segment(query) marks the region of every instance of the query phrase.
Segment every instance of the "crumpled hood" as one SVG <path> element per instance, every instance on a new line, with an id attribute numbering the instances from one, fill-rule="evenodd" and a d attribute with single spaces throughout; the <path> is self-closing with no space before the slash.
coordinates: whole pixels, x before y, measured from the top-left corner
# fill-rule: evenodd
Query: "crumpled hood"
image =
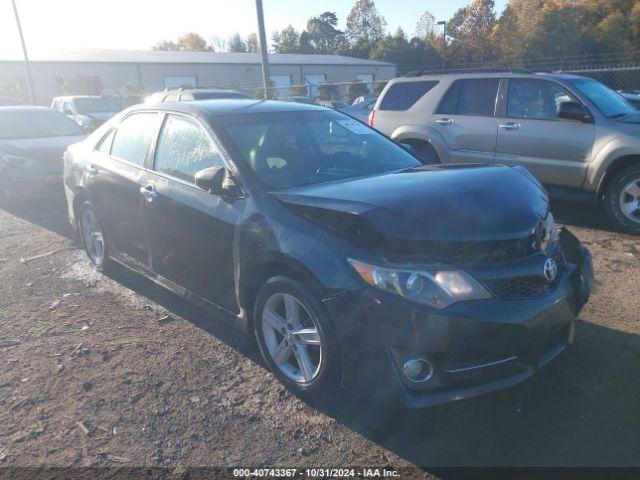
<path id="1" fill-rule="evenodd" d="M 0 140 L 0 155 L 8 154 L 35 159 L 46 163 L 57 162 L 62 163 L 63 154 L 70 145 L 84 140 L 85 135 L 73 136 L 54 137 L 30 139 L 4 140 Z"/>
<path id="2" fill-rule="evenodd" d="M 356 179 L 285 189 L 275 193 L 277 198 L 292 208 L 333 228 L 348 228 L 349 223 L 365 225 L 370 234 L 378 234 L 389 243 L 394 240 L 424 242 L 480 242 L 514 240 L 529 236 L 540 220 L 546 216 L 549 202 L 546 192 L 527 170 L 520 167 L 514 168 L 496 165 L 438 165 Z M 333 221 L 337 217 L 342 217 L 338 222 Z"/>

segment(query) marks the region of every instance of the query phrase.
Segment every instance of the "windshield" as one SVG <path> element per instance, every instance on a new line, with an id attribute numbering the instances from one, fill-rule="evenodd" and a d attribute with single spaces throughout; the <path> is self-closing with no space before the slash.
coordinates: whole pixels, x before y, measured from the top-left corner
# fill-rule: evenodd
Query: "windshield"
<path id="1" fill-rule="evenodd" d="M 120 110 L 118 104 L 113 100 L 106 98 L 74 98 L 74 103 L 79 113 L 83 114 L 88 113 L 117 112 Z"/>
<path id="2" fill-rule="evenodd" d="M 336 112 L 312 111 L 238 115 L 219 119 L 219 125 L 214 126 L 221 136 L 255 172 L 261 182 L 269 189 L 276 189 L 341 180 L 386 172 L 402 170 L 419 166 L 420 162 L 401 147 L 362 123 Z"/>
<path id="3" fill-rule="evenodd" d="M 72 121 L 63 115 L 53 110 L 30 110 L 9 109 L 5 110 L 0 110 L 0 140 L 35 138 L 56 137 L 82 135 L 84 132 Z"/>
<path id="4" fill-rule="evenodd" d="M 619 94 L 596 80 L 588 78 L 572 79 L 571 84 L 576 88 L 592 102 L 593 102 L 603 115 L 608 118 L 612 118 L 619 117 L 636 112 L 636 109 L 630 104 Z"/>

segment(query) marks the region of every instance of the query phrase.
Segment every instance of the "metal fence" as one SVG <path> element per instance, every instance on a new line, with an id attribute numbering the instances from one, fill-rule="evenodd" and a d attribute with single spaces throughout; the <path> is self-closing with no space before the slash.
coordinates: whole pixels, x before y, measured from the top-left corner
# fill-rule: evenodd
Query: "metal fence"
<path id="1" fill-rule="evenodd" d="M 351 82 L 329 82 L 314 84 L 292 85 L 270 85 L 266 88 L 255 83 L 239 85 L 233 83 L 213 85 L 207 87 L 230 89 L 245 93 L 253 98 L 267 98 L 304 103 L 316 104 L 341 109 L 365 97 L 378 96 L 388 82 L 384 81 L 369 82 L 353 81 Z M 640 55 L 634 58 L 628 56 L 624 58 L 614 55 L 609 57 L 587 58 L 582 57 L 542 60 L 530 63 L 515 62 L 509 66 L 525 67 L 535 72 L 565 72 L 594 78 L 617 91 L 640 91 Z M 124 107 L 143 102 L 146 97 L 152 93 L 163 90 L 163 85 L 155 88 L 128 85 L 116 90 L 102 90 L 103 95 L 115 98 Z M 487 64 L 458 65 L 445 68 L 441 65 L 425 66 L 416 70 L 441 72 L 465 68 L 505 67 L 505 64 Z M 65 92 L 79 94 L 88 92 Z"/>

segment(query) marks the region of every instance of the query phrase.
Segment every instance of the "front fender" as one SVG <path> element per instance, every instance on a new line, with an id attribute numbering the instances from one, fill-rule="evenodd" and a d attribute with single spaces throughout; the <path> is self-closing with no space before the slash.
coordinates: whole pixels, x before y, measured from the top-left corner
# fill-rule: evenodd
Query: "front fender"
<path id="1" fill-rule="evenodd" d="M 589 167 L 583 188 L 590 191 L 598 191 L 606 174 L 615 161 L 623 157 L 634 156 L 640 156 L 640 143 L 637 139 L 624 136 L 615 138 L 610 141 L 602 148 L 596 154 L 593 161 Z"/>

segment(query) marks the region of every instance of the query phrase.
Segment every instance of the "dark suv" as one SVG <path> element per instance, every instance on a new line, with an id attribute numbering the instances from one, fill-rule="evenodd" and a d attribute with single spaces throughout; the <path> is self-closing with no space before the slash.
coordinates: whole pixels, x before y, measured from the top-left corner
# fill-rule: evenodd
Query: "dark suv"
<path id="1" fill-rule="evenodd" d="M 65 165 L 65 186 L 71 222 L 78 229 L 90 260 L 103 270 L 117 263 L 131 268 L 210 312 L 255 335 L 265 361 L 279 379 L 296 392 L 318 395 L 337 382 L 376 401 L 413 407 L 445 402 L 496 390 L 522 381 L 561 352 L 573 340 L 574 318 L 588 299 L 592 276 L 590 254 L 571 233 L 555 227 L 544 188 L 524 169 L 499 166 L 424 166 L 407 151 L 365 125 L 341 113 L 315 106 L 271 101 L 217 100 L 206 102 L 171 103 L 131 108 L 95 132 L 87 141 L 69 148 Z"/>

